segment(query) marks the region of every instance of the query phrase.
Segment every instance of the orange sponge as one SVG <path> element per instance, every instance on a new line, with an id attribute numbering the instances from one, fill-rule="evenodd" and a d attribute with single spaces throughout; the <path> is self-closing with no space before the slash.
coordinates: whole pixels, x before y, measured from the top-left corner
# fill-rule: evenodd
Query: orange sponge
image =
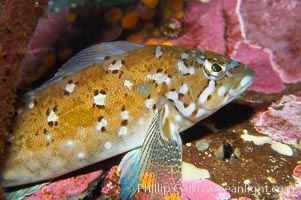
<path id="1" fill-rule="evenodd" d="M 126 15 L 122 18 L 121 24 L 123 28 L 128 29 L 130 30 L 135 28 L 138 22 L 138 14 L 134 12 L 130 13 Z"/>
<path id="2" fill-rule="evenodd" d="M 147 7 L 151 8 L 155 8 L 157 5 L 159 1 L 157 0 L 142 0 L 142 1 Z"/>
<path id="3" fill-rule="evenodd" d="M 119 8 L 115 7 L 111 9 L 105 14 L 105 17 L 106 21 L 111 22 L 109 23 L 113 23 L 116 22 L 120 20 L 122 16 L 122 10 Z"/>
<path id="4" fill-rule="evenodd" d="M 167 0 L 167 6 L 172 9 L 175 10 L 179 10 L 183 8 L 183 2 L 184 4 L 183 0 Z"/>

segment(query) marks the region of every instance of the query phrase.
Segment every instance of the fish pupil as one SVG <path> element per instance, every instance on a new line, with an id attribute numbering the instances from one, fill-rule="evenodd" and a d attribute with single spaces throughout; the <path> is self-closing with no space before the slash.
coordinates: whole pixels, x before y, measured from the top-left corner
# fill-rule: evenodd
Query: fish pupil
<path id="1" fill-rule="evenodd" d="M 217 64 L 213 64 L 211 67 L 212 71 L 215 72 L 219 72 L 223 69 Z"/>

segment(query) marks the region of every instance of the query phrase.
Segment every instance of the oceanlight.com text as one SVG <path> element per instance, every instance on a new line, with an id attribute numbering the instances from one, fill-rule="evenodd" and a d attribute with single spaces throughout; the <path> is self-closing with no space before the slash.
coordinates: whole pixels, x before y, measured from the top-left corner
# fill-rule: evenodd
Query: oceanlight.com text
<path id="1" fill-rule="evenodd" d="M 256 194 L 261 193 L 271 193 L 290 192 L 294 192 L 295 188 L 287 186 L 276 186 L 270 187 L 267 185 L 255 185 L 231 186 L 225 185 L 227 186 L 221 186 L 217 185 L 217 186 L 212 185 L 208 186 L 202 186 L 194 184 L 185 184 L 184 186 L 180 187 L 180 185 L 174 185 L 173 187 L 156 184 L 151 187 L 147 187 L 147 185 L 138 184 L 138 192 L 157 193 L 163 194 L 176 193 L 180 193 L 178 192 L 185 193 L 218 193 L 229 192 L 230 194 L 241 193 L 239 194 L 250 193 Z"/>

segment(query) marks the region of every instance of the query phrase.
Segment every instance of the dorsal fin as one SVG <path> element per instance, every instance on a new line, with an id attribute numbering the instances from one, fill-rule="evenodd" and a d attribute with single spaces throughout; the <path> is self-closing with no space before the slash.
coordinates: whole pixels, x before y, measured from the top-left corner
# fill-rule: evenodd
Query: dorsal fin
<path id="1" fill-rule="evenodd" d="M 48 85 L 56 82 L 61 80 L 65 77 L 69 76 L 86 68 L 96 63 L 104 60 L 107 56 L 111 56 L 120 55 L 132 50 L 143 47 L 145 45 L 124 41 L 118 41 L 114 42 L 104 43 L 94 45 L 87 48 L 81 51 L 74 56 L 65 63 L 59 70 L 54 77 L 47 81 L 41 86 L 33 91 L 28 93 L 33 93 L 48 86 Z"/>
<path id="2" fill-rule="evenodd" d="M 124 41 L 117 41 L 115 42 L 103 43 L 94 45 L 87 48 L 83 50 L 78 53 L 64 64 L 60 70 L 56 73 L 54 78 L 53 78 L 48 81 L 47 82 L 51 81 L 68 76 L 88 67 L 89 66 L 103 60 L 108 56 L 120 55 L 125 53 L 134 49 L 143 47 L 145 45 Z"/>

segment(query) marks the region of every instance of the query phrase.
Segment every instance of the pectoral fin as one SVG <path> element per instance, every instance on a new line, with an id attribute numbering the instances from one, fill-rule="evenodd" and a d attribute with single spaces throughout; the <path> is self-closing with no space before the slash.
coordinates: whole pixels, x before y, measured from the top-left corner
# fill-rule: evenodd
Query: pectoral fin
<path id="1" fill-rule="evenodd" d="M 135 194 L 138 189 L 143 190 L 147 193 L 154 199 L 159 199 L 171 197 L 176 197 L 180 198 L 181 177 L 182 155 L 182 142 L 175 124 L 168 119 L 169 113 L 169 108 L 167 104 L 161 111 L 156 114 L 147 130 L 146 137 L 141 148 L 130 152 L 124 157 L 119 166 L 120 172 L 121 172 L 120 179 L 121 188 L 120 197 L 123 200 L 129 199 Z"/>
<path id="2" fill-rule="evenodd" d="M 4 196 L 5 196 L 7 200 L 21 200 L 27 196 L 32 194 L 37 191 L 44 186 L 50 183 L 48 182 L 44 182 L 46 183 L 42 183 L 35 185 L 33 185 L 33 186 L 22 189 L 16 191 L 10 192 L 5 193 Z"/>

